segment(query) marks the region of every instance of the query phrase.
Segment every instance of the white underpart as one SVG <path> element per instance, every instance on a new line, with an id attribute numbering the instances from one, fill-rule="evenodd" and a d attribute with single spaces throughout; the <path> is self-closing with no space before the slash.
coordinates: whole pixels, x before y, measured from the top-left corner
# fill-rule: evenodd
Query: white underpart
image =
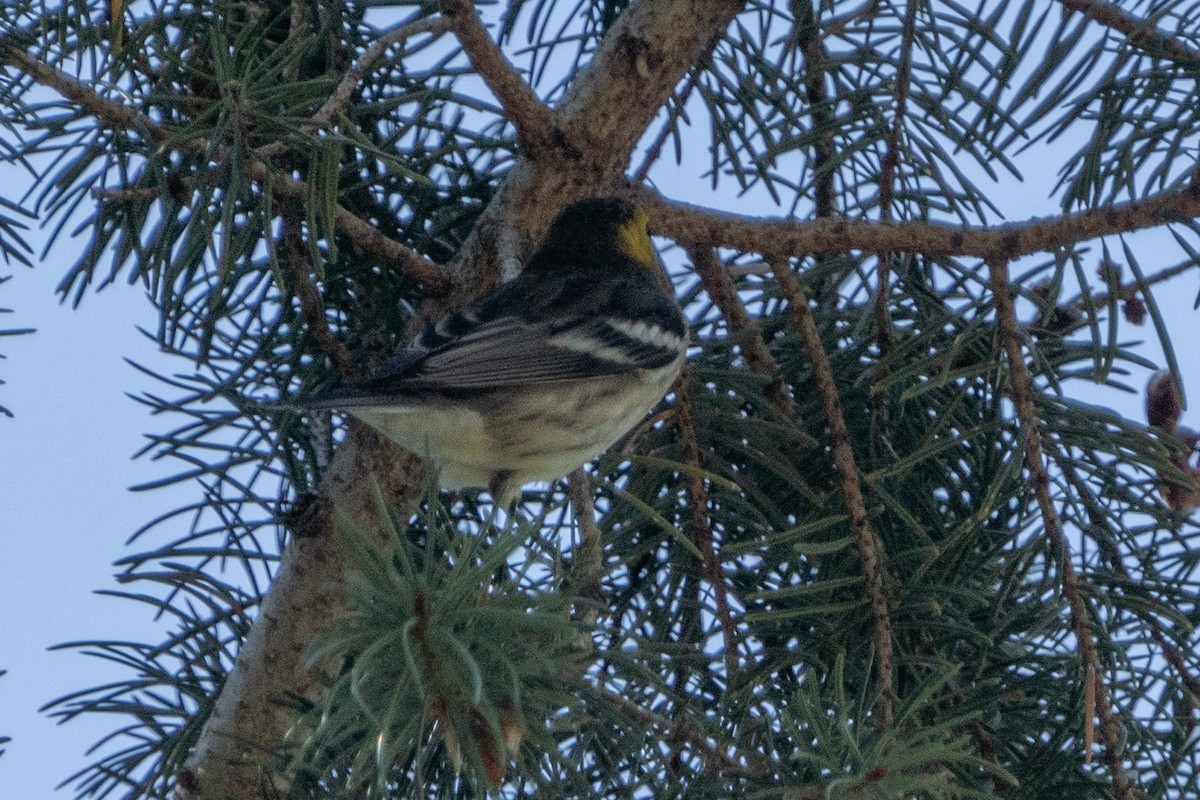
<path id="1" fill-rule="evenodd" d="M 669 389 L 683 362 L 682 354 L 670 364 L 651 370 L 631 370 L 624 375 L 518 387 L 492 398 L 490 412 L 485 416 L 479 409 L 452 405 L 440 407 L 398 405 L 354 408 L 349 411 L 400 445 L 434 462 L 444 487 L 488 486 L 497 471 L 509 472 L 514 487 L 560 477 L 608 449 L 649 411 Z M 580 430 L 579 419 L 592 419 L 593 425 Z"/>
<path id="2" fill-rule="evenodd" d="M 439 467 L 472 454 L 489 454 L 494 447 L 481 415 L 475 410 L 460 406 L 434 407 L 396 405 L 353 408 L 351 413 L 405 448 L 431 461 Z M 485 486 L 488 482 L 484 471 L 476 470 L 467 474 L 467 481 L 456 475 L 443 475 L 443 483 L 452 488 L 467 485 Z"/>

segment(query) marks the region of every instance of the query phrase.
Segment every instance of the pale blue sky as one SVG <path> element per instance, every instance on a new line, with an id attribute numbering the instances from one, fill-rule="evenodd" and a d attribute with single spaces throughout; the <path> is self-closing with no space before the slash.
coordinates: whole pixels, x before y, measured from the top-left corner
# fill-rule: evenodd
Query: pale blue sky
<path id="1" fill-rule="evenodd" d="M 169 363 L 133 325 L 152 322 L 151 310 L 138 289 L 122 286 L 88 298 L 78 310 L 59 305 L 53 291 L 68 256 L 55 254 L 35 270 L 19 267 L 0 270 L 15 277 L 0 287 L 0 307 L 15 309 L 0 322 L 2 327 L 37 327 L 35 335 L 0 339 L 1 403 L 15 413 L 15 419 L 0 418 L 0 609 L 0 667 L 9 671 L 0 680 L 0 731 L 13 738 L 0 762 L 0 797 L 49 798 L 55 784 L 85 763 L 82 752 L 115 722 L 101 718 L 58 727 L 36 710 L 57 696 L 121 676 L 111 665 L 71 652 L 47 652 L 47 648 L 65 641 L 93 638 L 146 639 L 150 608 L 94 594 L 97 589 L 115 589 L 113 561 L 128 552 L 123 543 L 134 530 L 168 506 L 168 497 L 126 491 L 128 487 L 162 474 L 150 460 L 130 460 L 154 422 L 125 392 L 147 384 L 122 358 L 126 356 L 167 368 Z M 0 163 L 0 186 L 13 186 L 12 168 Z"/>

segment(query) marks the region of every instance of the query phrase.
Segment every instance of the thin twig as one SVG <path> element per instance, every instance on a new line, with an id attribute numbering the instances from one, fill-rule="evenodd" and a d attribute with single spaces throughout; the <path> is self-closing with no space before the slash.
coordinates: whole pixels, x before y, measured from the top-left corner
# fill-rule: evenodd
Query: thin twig
<path id="1" fill-rule="evenodd" d="M 1006 260 L 999 258 L 987 261 L 1000 339 L 1007 355 L 1010 393 L 1024 440 L 1026 468 L 1041 512 L 1046 537 L 1054 553 L 1060 554 L 1059 562 L 1062 572 L 1062 591 L 1070 610 L 1070 621 L 1076 640 L 1086 680 L 1093 681 L 1095 712 L 1100 718 L 1100 737 L 1104 743 L 1115 799 L 1126 800 L 1131 797 L 1131 786 L 1121 758 L 1121 732 L 1112 710 L 1108 690 L 1102 679 L 1103 669 L 1092 633 L 1091 622 L 1081 586 L 1070 556 L 1070 547 L 1064 535 L 1050 493 L 1050 479 L 1045 465 L 1033 395 L 1032 378 L 1023 352 Z M 1090 708 L 1086 725 L 1091 725 Z"/>
<path id="2" fill-rule="evenodd" d="M 388 31 L 375 40 L 354 62 L 342 78 L 335 90 L 307 124 L 314 130 L 324 128 L 336 117 L 343 113 L 359 85 L 367 73 L 388 49 L 416 35 L 425 34 L 439 36 L 450 29 L 450 21 L 441 17 L 426 17 L 402 24 Z"/>
<path id="3" fill-rule="evenodd" d="M 581 468 L 571 473 L 568 479 L 568 496 L 580 535 L 571 564 L 568 587 L 572 594 L 587 601 L 581 609 L 576 609 L 576 618 L 589 628 L 597 623 L 597 604 L 602 598 L 601 580 L 604 568 L 603 537 L 595 515 L 595 497 L 593 481 L 586 471 Z M 589 634 L 585 633 L 580 636 L 590 648 L 592 640 Z"/>
<path id="4" fill-rule="evenodd" d="M 966 256 L 1016 258 L 1038 252 L 1049 252 L 1080 241 L 1160 226 L 1167 220 L 1200 217 L 1200 190 L 1184 189 L 1156 194 L 1140 200 L 1055 217 L 1037 218 L 991 227 L 972 227 L 930 222 L 901 222 L 889 224 L 840 218 L 801 221 L 791 218 L 761 218 L 722 212 L 668 199 L 647 186 L 633 187 L 637 202 L 651 214 L 657 231 L 683 244 L 730 248 L 745 252 L 771 253 L 792 256 L 853 251 L 879 252 L 896 249 L 936 256 Z"/>
<path id="5" fill-rule="evenodd" d="M 912 60 L 918 3 L 914 0 L 907 0 L 905 13 L 896 82 L 894 113 L 891 127 L 887 136 L 881 166 L 879 212 L 880 221 L 886 224 L 892 221 L 892 202 L 894 197 L 901 136 L 906 118 L 908 97 L 911 86 Z M 877 383 L 886 377 L 887 368 L 883 363 L 891 351 L 892 341 L 892 328 L 890 312 L 891 286 L 891 251 L 881 251 L 878 255 L 877 287 L 873 310 L 876 338 L 880 359 Z M 876 395 L 875 402 L 878 411 L 882 402 L 882 395 Z"/>
<path id="6" fill-rule="evenodd" d="M 728 597 L 727 579 L 720 562 L 709 510 L 709 495 L 700 471 L 702 467 L 691 389 L 694 381 L 690 367 L 685 369 L 677 384 L 677 406 L 683 461 L 691 467 L 685 478 L 690 514 L 691 539 L 701 553 L 706 579 L 713 591 L 715 612 L 722 629 L 727 683 L 733 683 L 738 669 L 738 642 L 737 631 Z"/>
<path id="7" fill-rule="evenodd" d="M 38 83 L 54 90 L 66 99 L 74 102 L 111 129 L 135 131 L 156 142 L 161 142 L 167 138 L 168 130 L 135 109 L 100 94 L 89 86 L 12 45 L 0 43 L 0 63 L 8 63 L 20 69 Z"/>
<path id="8" fill-rule="evenodd" d="M 650 169 L 660 156 L 663 147 L 677 120 L 684 112 L 684 108 L 696 84 L 699 69 L 693 69 L 688 75 L 683 86 L 677 96 L 675 108 L 669 111 L 668 119 L 664 122 L 654 140 L 647 149 L 643 162 L 633 174 L 632 181 L 635 185 L 645 182 Z"/>
<path id="9" fill-rule="evenodd" d="M 549 146 L 562 144 L 564 140 L 551 110 L 537 95 L 504 54 L 485 29 L 473 4 L 467 0 L 440 0 L 440 7 L 473 67 L 499 101 L 505 116 L 516 128 L 518 140 L 529 155 Z"/>
<path id="10" fill-rule="evenodd" d="M 1059 0 L 1066 10 L 1078 12 L 1106 27 L 1124 34 L 1130 42 L 1144 49 L 1151 55 L 1165 57 L 1185 65 L 1193 66 L 1200 61 L 1200 51 L 1192 48 L 1182 41 L 1163 32 L 1148 20 L 1138 18 L 1118 6 L 1103 0 Z"/>
<path id="11" fill-rule="evenodd" d="M 346 346 L 330 329 L 325 307 L 319 292 L 311 280 L 311 272 L 309 268 L 309 252 L 305 245 L 301 220 L 294 207 L 283 211 L 283 233 L 286 268 L 291 278 L 292 290 L 299 302 L 301 311 L 309 330 L 327 356 L 337 372 L 344 380 L 352 381 L 360 377 L 360 371 Z"/>
<path id="12" fill-rule="evenodd" d="M 99 201 L 115 203 L 133 203 L 159 199 L 162 194 L 161 188 L 157 186 L 137 186 L 116 189 L 100 188 L 93 188 L 90 193 L 93 198 Z"/>
<path id="13" fill-rule="evenodd" d="M 1182 654 L 1167 640 L 1162 628 L 1156 620 L 1149 620 L 1149 630 L 1151 638 L 1161 649 L 1164 658 L 1176 672 L 1187 691 L 1197 698 L 1200 698 L 1200 678 L 1190 670 Z M 1062 469 L 1063 474 L 1082 500 L 1091 523 L 1098 528 L 1107 528 L 1107 519 L 1102 508 L 1098 504 L 1093 493 L 1076 474 L 1073 469 Z M 1133 578 L 1122 558 L 1120 553 L 1113 549 L 1107 552 L 1107 560 L 1113 570 L 1124 579 L 1132 582 Z"/>
<path id="14" fill-rule="evenodd" d="M 860 483 L 860 478 L 831 366 L 825 352 L 802 285 L 785 258 L 768 258 L 782 294 L 788 303 L 788 311 L 802 338 L 820 397 L 834 459 L 850 521 L 851 532 L 862 564 L 869 608 L 872 616 L 876 674 L 879 695 L 876 707 L 879 727 L 884 730 L 892 724 L 896 699 L 893 680 L 893 636 L 889 608 L 884 589 L 881 544 L 877 539 L 867 513 Z"/>
<path id="15" fill-rule="evenodd" d="M 1107 304 L 1113 300 L 1125 300 L 1135 296 L 1144 287 L 1149 287 L 1166 281 L 1186 272 L 1200 269 L 1200 265 L 1193 259 L 1189 259 L 1178 264 L 1168 267 L 1146 276 L 1143 281 L 1132 281 L 1123 285 L 1114 293 L 1104 292 L 1091 295 L 1091 306 L 1098 307 Z M 1083 309 L 1086 297 L 1081 294 L 1064 303 L 1067 307 Z"/>
<path id="16" fill-rule="evenodd" d="M 825 27 L 820 36 L 822 42 L 830 38 L 842 36 L 851 26 L 871 18 L 878 12 L 880 4 L 879 0 L 868 0 L 858 8 L 842 16 L 833 18 Z"/>
<path id="17" fill-rule="evenodd" d="M 687 719 L 669 719 L 644 708 L 621 694 L 603 688 L 598 690 L 598 695 L 607 701 L 619 712 L 646 727 L 664 733 L 664 739 L 675 739 L 688 743 L 711 765 L 715 765 L 721 774 L 746 776 L 760 779 L 770 774 L 773 765 L 769 759 L 757 752 L 730 753 L 732 746 L 724 746 L 719 742 L 715 743 Z"/>
<path id="18" fill-rule="evenodd" d="M 796 22 L 794 30 L 803 56 L 803 72 L 806 96 L 812 121 L 812 131 L 814 140 L 812 160 L 809 169 L 813 175 L 815 216 L 819 218 L 831 217 L 835 212 L 835 174 L 836 154 L 833 138 L 836 127 L 826 82 L 827 56 L 812 4 L 808 2 L 792 2 L 792 10 Z"/>
<path id="19" fill-rule="evenodd" d="M 764 341 L 760 327 L 748 314 L 732 279 L 719 262 L 712 248 L 702 247 L 688 247 L 687 253 L 706 292 L 723 315 L 731 333 L 739 346 L 749 368 L 769 381 L 764 391 L 767 401 L 785 415 L 790 417 L 794 409 L 794 400 L 784 379 L 778 364 Z"/>

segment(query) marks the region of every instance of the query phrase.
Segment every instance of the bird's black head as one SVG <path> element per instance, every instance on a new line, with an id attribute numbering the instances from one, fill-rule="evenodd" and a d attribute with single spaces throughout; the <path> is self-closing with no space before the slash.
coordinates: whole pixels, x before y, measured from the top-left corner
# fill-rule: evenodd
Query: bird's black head
<path id="1" fill-rule="evenodd" d="M 572 260 L 611 256 L 614 251 L 648 268 L 655 264 L 653 246 L 647 230 L 648 215 L 628 201 L 615 197 L 583 199 L 570 205 L 555 219 L 535 260 L 548 257 L 559 259 Z"/>

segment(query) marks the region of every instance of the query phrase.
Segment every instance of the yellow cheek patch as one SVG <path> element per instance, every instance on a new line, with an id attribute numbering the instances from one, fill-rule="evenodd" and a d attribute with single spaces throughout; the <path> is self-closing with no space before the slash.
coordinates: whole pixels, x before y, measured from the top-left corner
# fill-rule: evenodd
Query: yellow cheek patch
<path id="1" fill-rule="evenodd" d="M 621 251 L 644 266 L 649 267 L 654 264 L 654 252 L 653 245 L 648 233 L 649 215 L 642 209 L 637 209 L 632 219 L 619 228 L 619 247 Z"/>

